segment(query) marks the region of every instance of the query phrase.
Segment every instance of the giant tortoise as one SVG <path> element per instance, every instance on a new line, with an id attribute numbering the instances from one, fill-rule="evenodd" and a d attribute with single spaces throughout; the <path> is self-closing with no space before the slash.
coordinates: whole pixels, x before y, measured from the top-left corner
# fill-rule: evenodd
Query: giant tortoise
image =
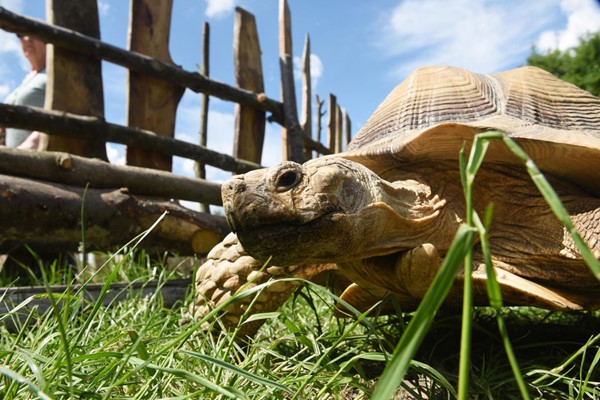
<path id="1" fill-rule="evenodd" d="M 408 310 L 417 306 L 433 279 L 458 228 L 465 218 L 465 203 L 458 162 L 460 148 L 471 145 L 476 134 L 496 130 L 514 139 L 533 159 L 559 194 L 575 225 L 595 255 L 600 256 L 600 99 L 539 69 L 529 66 L 485 76 L 453 67 L 429 67 L 418 69 L 388 95 L 344 152 L 311 160 L 301 165 L 292 161 L 230 178 L 222 187 L 224 208 L 232 233 L 210 253 L 196 275 L 197 299 L 191 310 L 198 318 L 228 298 L 249 280 L 253 286 L 272 277 L 296 276 L 312 279 L 323 271 L 334 270 L 348 282 L 340 298 L 362 311 L 388 296 L 394 296 L 400 306 Z M 562 224 L 557 220 L 518 159 L 500 142 L 491 144 L 474 186 L 474 207 L 481 215 L 488 204 L 494 203 L 493 221 L 489 233 L 494 266 L 505 304 L 534 306 L 556 310 L 600 309 L 600 281 L 591 273 Z M 286 280 L 271 284 L 255 302 L 252 313 L 276 309 L 291 293 L 295 285 Z M 476 249 L 473 275 L 475 304 L 487 305 L 486 275 L 481 256 Z M 226 308 L 225 321 L 234 325 L 247 307 L 249 298 Z M 462 283 L 460 273 L 445 303 L 460 304 Z"/>

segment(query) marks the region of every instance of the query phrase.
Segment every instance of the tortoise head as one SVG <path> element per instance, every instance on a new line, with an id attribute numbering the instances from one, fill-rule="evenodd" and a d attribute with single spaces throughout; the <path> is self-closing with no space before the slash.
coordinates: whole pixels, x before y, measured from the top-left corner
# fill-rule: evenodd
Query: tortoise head
<path id="1" fill-rule="evenodd" d="M 300 263 L 336 262 L 391 253 L 422 243 L 421 235 L 427 222 L 435 218 L 444 202 L 429 192 L 427 187 L 415 181 L 406 180 L 390 183 L 382 179 L 363 165 L 343 158 L 333 156 L 312 160 L 302 165 L 291 162 L 284 162 L 274 167 L 232 177 L 222 187 L 223 203 L 228 222 L 247 252 L 254 257 L 264 261 L 272 256 L 272 262 L 278 265 L 289 265 Z"/>

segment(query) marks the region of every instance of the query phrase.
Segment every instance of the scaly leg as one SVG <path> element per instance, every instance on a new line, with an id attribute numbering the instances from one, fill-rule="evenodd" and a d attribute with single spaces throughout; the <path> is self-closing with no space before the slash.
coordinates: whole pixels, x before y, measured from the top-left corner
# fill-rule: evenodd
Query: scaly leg
<path id="1" fill-rule="evenodd" d="M 196 297 L 195 302 L 190 305 L 190 315 L 197 320 L 201 319 L 217 306 L 223 303 L 240 290 L 247 290 L 273 279 L 293 277 L 309 280 L 314 280 L 323 272 L 336 269 L 335 264 L 325 264 L 282 267 L 270 266 L 248 255 L 239 242 L 235 234 L 230 233 L 221 243 L 214 247 L 208 255 L 206 262 L 199 267 L 195 278 Z M 237 326 L 243 314 L 247 312 L 252 302 L 252 313 L 261 313 L 273 311 L 280 307 L 302 283 L 298 281 L 274 281 L 258 293 L 258 297 L 252 296 L 245 297 L 226 306 L 223 310 L 222 321 L 226 328 L 233 328 Z M 263 321 L 255 321 L 250 323 L 243 324 L 240 329 L 240 335 L 251 336 L 259 329 Z M 203 326 L 208 328 L 208 323 Z"/>

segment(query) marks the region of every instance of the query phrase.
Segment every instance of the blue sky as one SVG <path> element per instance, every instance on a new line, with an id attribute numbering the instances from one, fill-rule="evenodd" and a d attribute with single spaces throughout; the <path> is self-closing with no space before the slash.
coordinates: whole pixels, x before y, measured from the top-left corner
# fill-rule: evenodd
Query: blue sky
<path id="1" fill-rule="evenodd" d="M 292 18 L 294 56 L 299 59 L 302 52 L 305 35 L 310 33 L 313 56 L 312 61 L 316 91 L 323 99 L 333 92 L 352 119 L 353 133 L 358 130 L 389 91 L 417 67 L 428 65 L 453 65 L 484 73 L 507 69 L 523 65 L 534 44 L 539 50 L 564 49 L 574 46 L 583 33 L 600 30 L 600 9 L 597 0 L 349 0 L 289 0 Z M 211 25 L 211 77 L 234 85 L 232 50 L 234 7 L 239 6 L 253 13 L 257 20 L 267 96 L 279 98 L 278 25 L 278 0 L 175 0 L 171 33 L 171 55 L 174 61 L 185 69 L 195 71 L 200 61 L 202 26 L 206 19 Z M 16 37 L 0 30 L 0 100 L 18 84 L 28 70 Z M 99 0 L 102 40 L 126 48 L 129 0 Z M 213 99 L 209 116 L 209 148 L 230 153 L 233 145 L 233 104 Z M 106 63 L 104 70 L 106 119 L 121 124 L 125 119 L 125 71 L 121 68 Z M 176 131 L 176 138 L 197 143 L 200 96 L 188 91 L 180 103 Z M 36 18 L 45 19 L 45 0 L 0 0 L 0 6 Z M 272 165 L 281 159 L 279 126 L 269 124 L 262 164 Z M 192 163 L 176 158 L 175 171 L 192 176 Z M 119 146 L 109 145 L 109 158 L 122 163 L 123 153 Z M 229 174 L 211 170 L 211 177 L 221 180 Z"/>

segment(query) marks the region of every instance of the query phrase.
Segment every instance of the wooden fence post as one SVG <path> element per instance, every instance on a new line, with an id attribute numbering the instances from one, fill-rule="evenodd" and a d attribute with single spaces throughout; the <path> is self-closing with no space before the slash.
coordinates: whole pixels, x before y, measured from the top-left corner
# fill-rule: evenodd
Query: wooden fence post
<path id="1" fill-rule="evenodd" d="M 344 122 L 343 129 L 344 135 L 346 142 L 346 146 L 349 144 L 352 139 L 351 121 L 349 115 L 349 114 L 345 108 L 343 111 L 343 118 Z"/>
<path id="2" fill-rule="evenodd" d="M 316 108 L 316 142 L 321 143 L 321 136 L 322 128 L 321 124 L 322 118 L 325 114 L 322 110 L 324 103 L 325 100 L 321 100 L 318 95 L 315 96 Z"/>
<path id="3" fill-rule="evenodd" d="M 295 93 L 295 87 L 293 73 L 291 26 L 291 18 L 287 0 L 280 0 L 279 15 L 279 20 L 280 34 L 279 38 L 280 46 L 280 61 L 281 77 L 282 97 L 284 112 L 284 127 L 282 130 L 283 159 L 295 161 L 301 163 L 305 161 L 304 148 L 304 134 L 298 120 Z"/>
<path id="4" fill-rule="evenodd" d="M 210 96 L 202 92 L 201 97 L 200 122 L 199 133 L 199 145 L 205 147 L 207 146 L 208 127 L 208 117 Z M 200 68 L 200 74 L 208 78 L 210 73 L 210 27 L 209 23 L 205 21 L 203 27 L 203 33 L 202 38 L 203 42 L 202 51 L 202 64 Z M 194 169 L 196 177 L 200 179 L 206 179 L 206 167 L 204 163 L 196 161 L 194 164 Z M 210 213 L 210 205 L 206 203 L 200 203 L 199 206 L 200 211 Z"/>
<path id="5" fill-rule="evenodd" d="M 184 87 L 151 77 L 145 74 L 128 70 L 127 75 L 128 81 L 127 114 L 128 125 L 132 127 L 150 130 L 160 135 L 174 137 L 174 131 L 177 106 L 184 92 Z M 131 0 L 130 17 L 130 26 L 128 42 L 128 49 L 168 63 L 173 64 L 168 48 L 170 31 L 172 0 Z M 172 167 L 172 157 L 159 152 L 145 150 L 135 147 L 128 147 L 126 156 L 128 165 L 140 166 L 170 171 Z"/>
<path id="6" fill-rule="evenodd" d="M 261 53 L 256 24 L 254 15 L 237 6 L 234 30 L 234 59 L 236 83 L 238 87 L 258 93 L 264 93 L 264 84 L 261 59 Z M 251 107 L 235 104 L 235 130 L 233 156 L 237 158 L 248 160 L 260 164 L 262 156 L 266 119 L 265 112 Z"/>
<path id="7" fill-rule="evenodd" d="M 280 0 L 279 5 L 279 50 L 280 59 L 292 54 L 291 22 L 291 17 L 288 4 L 286 0 Z M 282 160 L 290 160 L 288 141 L 288 133 L 285 124 L 284 124 L 281 130 L 282 146 Z M 283 85 L 281 91 L 282 97 L 282 101 L 284 101 L 283 96 Z"/>
<path id="8" fill-rule="evenodd" d="M 336 152 L 336 141 L 337 137 L 336 133 L 337 127 L 337 100 L 335 95 L 331 94 L 329 95 L 328 110 L 328 120 L 327 124 L 328 128 L 328 147 L 332 152 Z"/>
<path id="9" fill-rule="evenodd" d="M 335 136 L 336 137 L 335 142 L 335 152 L 338 153 L 342 151 L 343 143 L 342 130 L 343 120 L 341 108 L 339 104 L 336 104 L 336 108 L 335 109 L 336 113 Z"/>
<path id="10" fill-rule="evenodd" d="M 104 117 L 104 102 L 102 82 L 101 63 L 100 59 L 90 57 L 52 45 L 48 45 L 47 64 L 48 78 L 45 101 L 45 108 L 98 117 Z M 96 0 L 82 0 L 78 1 L 62 0 L 48 0 L 47 5 L 47 14 L 49 23 L 57 25 L 77 31 L 94 38 L 100 38 L 98 11 Z M 88 157 L 97 158 L 107 160 L 104 142 L 92 139 L 77 138 L 43 135 L 40 149 L 54 151 L 63 151 Z"/>
<path id="11" fill-rule="evenodd" d="M 307 137 L 312 138 L 312 87 L 311 76 L 310 59 L 311 55 L 310 42 L 310 38 L 308 34 L 306 36 L 304 49 L 302 59 L 303 85 L 302 98 L 302 111 L 301 126 L 304 133 Z M 312 151 L 305 147 L 305 155 L 307 159 L 312 159 Z"/>

